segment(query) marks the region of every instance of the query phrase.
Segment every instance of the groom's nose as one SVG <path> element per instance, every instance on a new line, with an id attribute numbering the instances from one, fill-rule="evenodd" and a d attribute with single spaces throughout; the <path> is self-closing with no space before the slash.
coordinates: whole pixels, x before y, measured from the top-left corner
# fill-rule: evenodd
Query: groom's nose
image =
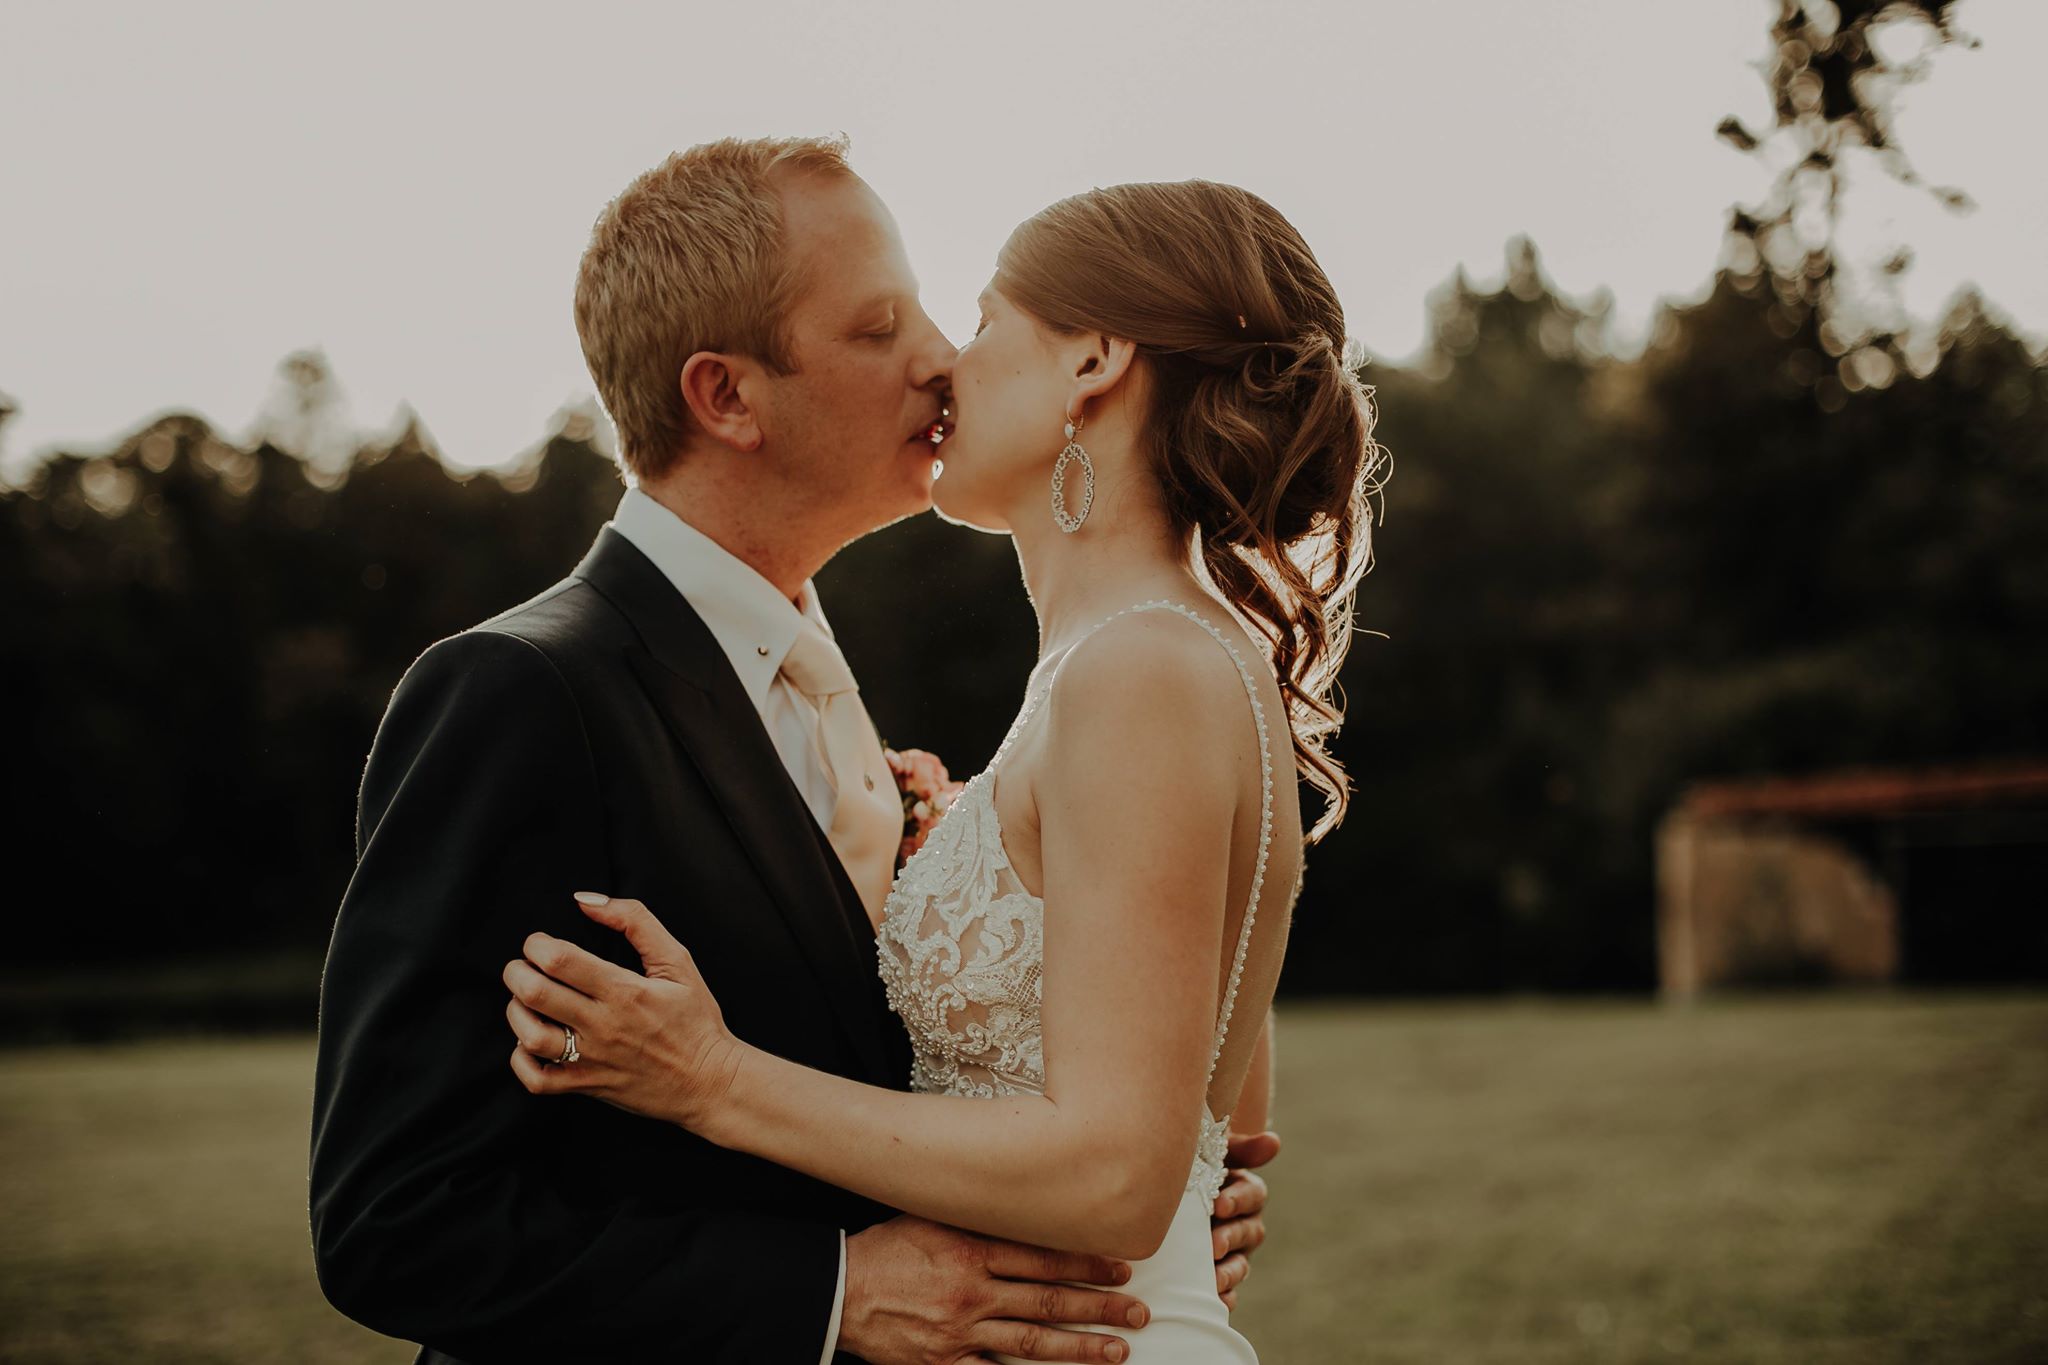
<path id="1" fill-rule="evenodd" d="M 958 354 L 957 350 L 938 327 L 927 319 L 925 325 L 927 334 L 914 354 L 910 381 L 916 387 L 943 387 L 949 384 L 952 369 Z"/>

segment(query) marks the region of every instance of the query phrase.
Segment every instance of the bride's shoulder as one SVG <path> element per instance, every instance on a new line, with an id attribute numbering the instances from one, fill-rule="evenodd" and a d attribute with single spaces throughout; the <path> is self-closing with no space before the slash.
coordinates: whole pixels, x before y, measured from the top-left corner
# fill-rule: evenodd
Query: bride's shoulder
<path id="1" fill-rule="evenodd" d="M 1079 642 L 1058 664 L 1048 696 L 1049 726 L 1088 743 L 1113 742 L 1123 734 L 1135 739 L 1188 738 L 1237 719 L 1246 708 L 1246 689 L 1236 658 L 1204 624 L 1175 610 L 1144 610 L 1113 619 Z"/>
<path id="2" fill-rule="evenodd" d="M 1110 839 L 1127 848 L 1166 839 L 1171 861 L 1195 860 L 1215 844 L 1214 831 L 1228 827 L 1240 794 L 1238 767 L 1251 730 L 1245 691 L 1230 656 L 1200 625 L 1173 612 L 1136 612 L 1096 630 L 1061 659 L 1048 693 L 1043 751 L 1032 781 L 1040 812 L 1057 812 L 1069 834 L 1083 839 Z M 1172 818 L 1146 821 L 1144 811 Z"/>

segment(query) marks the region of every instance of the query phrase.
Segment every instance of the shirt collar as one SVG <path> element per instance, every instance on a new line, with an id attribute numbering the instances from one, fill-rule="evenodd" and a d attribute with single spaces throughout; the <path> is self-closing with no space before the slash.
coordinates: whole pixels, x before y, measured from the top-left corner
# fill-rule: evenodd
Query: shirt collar
<path id="1" fill-rule="evenodd" d="M 813 581 L 806 579 L 796 604 L 754 569 L 638 487 L 628 486 L 609 525 L 647 555 L 705 623 L 727 657 L 758 711 L 765 709 L 770 690 L 807 617 L 831 637 L 832 631 L 821 609 Z"/>

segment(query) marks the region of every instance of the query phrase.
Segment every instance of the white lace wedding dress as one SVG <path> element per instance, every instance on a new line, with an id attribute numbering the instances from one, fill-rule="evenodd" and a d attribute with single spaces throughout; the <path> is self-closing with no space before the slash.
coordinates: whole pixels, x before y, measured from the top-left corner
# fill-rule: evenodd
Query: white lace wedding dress
<path id="1" fill-rule="evenodd" d="M 993 781 L 1001 762 L 1057 680 L 1058 663 L 1043 686 L 1030 693 L 988 767 L 968 782 L 922 848 L 901 871 L 885 906 L 878 936 L 878 965 L 889 1003 L 907 1027 L 914 1052 L 911 1086 L 916 1091 L 982 1098 L 1044 1091 L 1040 1014 L 1044 902 L 1025 889 L 1010 866 L 994 805 Z M 1190 1133 L 1192 1167 L 1176 1214 L 1159 1252 L 1133 1264 L 1133 1279 L 1121 1288 L 1149 1305 L 1147 1327 L 1135 1330 L 1076 1324 L 1077 1330 L 1114 1333 L 1130 1341 L 1129 1365 L 1256 1365 L 1249 1341 L 1233 1329 L 1216 1289 L 1210 1214 L 1223 1182 L 1228 1115 L 1217 1117 L 1207 1103 L 1198 1132 Z M 1264 707 L 1239 649 L 1208 620 L 1179 604 L 1161 601 L 1129 607 L 1095 626 L 1082 639 L 1122 616 L 1148 610 L 1171 610 L 1197 623 L 1230 653 L 1251 699 L 1261 753 L 1263 786 L 1260 838 L 1250 891 L 1218 1015 L 1209 1068 L 1211 1086 L 1228 1030 L 1264 881 L 1273 826 L 1274 782 Z"/>

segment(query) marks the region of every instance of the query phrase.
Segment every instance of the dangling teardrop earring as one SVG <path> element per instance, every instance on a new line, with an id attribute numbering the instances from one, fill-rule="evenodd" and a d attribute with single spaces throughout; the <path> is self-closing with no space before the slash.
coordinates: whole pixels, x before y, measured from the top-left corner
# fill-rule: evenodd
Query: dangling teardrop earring
<path id="1" fill-rule="evenodd" d="M 1094 494 L 1094 471 L 1088 453 L 1077 440 L 1082 422 L 1070 419 L 1065 426 L 1066 444 L 1055 462 L 1051 478 L 1051 504 L 1055 522 L 1063 532 L 1071 534 L 1079 530 L 1089 514 Z M 1079 513 L 1069 513 L 1065 496 L 1066 468 L 1071 461 L 1078 461 L 1083 471 Z"/>

